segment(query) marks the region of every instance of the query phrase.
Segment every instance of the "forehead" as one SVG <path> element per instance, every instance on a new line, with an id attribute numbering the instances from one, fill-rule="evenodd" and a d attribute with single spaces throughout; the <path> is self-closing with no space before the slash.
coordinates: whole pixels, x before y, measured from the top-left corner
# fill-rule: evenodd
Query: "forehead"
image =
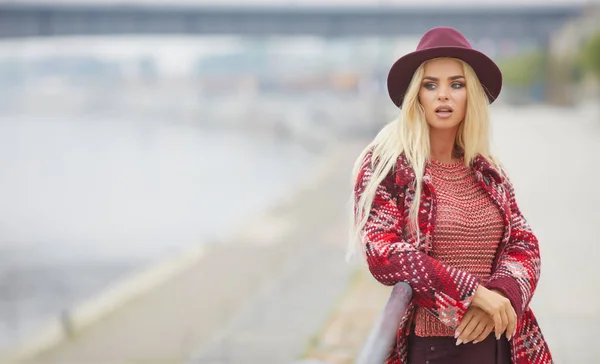
<path id="1" fill-rule="evenodd" d="M 456 59 L 443 58 L 441 59 L 435 59 L 427 62 L 424 66 L 424 70 L 425 76 L 443 77 L 445 76 L 449 77 L 459 75 L 463 75 L 464 77 L 462 64 Z"/>

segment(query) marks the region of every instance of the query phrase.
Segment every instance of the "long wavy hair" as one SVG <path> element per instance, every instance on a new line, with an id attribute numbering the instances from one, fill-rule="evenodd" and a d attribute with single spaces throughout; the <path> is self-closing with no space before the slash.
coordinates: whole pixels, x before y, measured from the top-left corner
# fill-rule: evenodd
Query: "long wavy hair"
<path id="1" fill-rule="evenodd" d="M 356 183 L 361 167 L 367 154 L 371 152 L 372 174 L 358 200 L 352 195 L 350 240 L 348 248 L 347 260 L 355 253 L 357 245 L 361 246 L 361 233 L 367 220 L 377 188 L 382 181 L 394 168 L 400 155 L 404 153 L 415 174 L 415 197 L 409 211 L 410 230 L 418 236 L 419 232 L 417 221 L 418 210 L 422 188 L 422 181 L 426 164 L 430 157 L 430 147 L 429 128 L 423 108 L 419 101 L 419 92 L 424 75 L 425 62 L 415 71 L 405 96 L 399 117 L 383 127 L 373 140 L 365 148 L 356 160 L 352 173 L 352 182 Z M 490 161 L 495 167 L 499 164 L 490 151 L 491 132 L 488 107 L 489 102 L 482 85 L 473 69 L 465 62 L 458 60 L 462 65 L 466 84 L 467 102 L 465 117 L 457 133 L 455 144 L 464 154 L 465 165 L 470 166 L 476 156 L 480 155 Z"/>

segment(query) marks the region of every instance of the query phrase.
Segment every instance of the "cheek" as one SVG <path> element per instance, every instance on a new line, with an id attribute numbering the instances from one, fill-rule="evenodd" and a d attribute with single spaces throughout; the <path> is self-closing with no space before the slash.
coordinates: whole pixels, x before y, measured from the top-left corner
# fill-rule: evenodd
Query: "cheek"
<path id="1" fill-rule="evenodd" d="M 432 104 L 434 100 L 433 99 L 432 94 L 431 92 L 427 93 L 422 90 L 419 93 L 419 100 L 421 104 L 425 109 L 427 111 Z"/>
<path id="2" fill-rule="evenodd" d="M 466 112 L 467 101 L 467 97 L 466 90 L 463 89 L 455 95 L 455 99 L 457 107 L 461 110 L 462 114 Z"/>

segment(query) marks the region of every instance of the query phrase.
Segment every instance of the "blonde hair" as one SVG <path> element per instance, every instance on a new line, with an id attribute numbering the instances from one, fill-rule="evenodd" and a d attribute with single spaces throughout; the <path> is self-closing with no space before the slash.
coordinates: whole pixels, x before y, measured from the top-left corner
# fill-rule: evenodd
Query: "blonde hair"
<path id="1" fill-rule="evenodd" d="M 366 183 L 359 199 L 352 195 L 350 242 L 348 247 L 347 260 L 355 252 L 357 244 L 361 243 L 361 233 L 368 218 L 376 191 L 382 181 L 394 168 L 400 155 L 404 153 L 415 174 L 415 196 L 409 211 L 410 231 L 419 236 L 417 219 L 422 189 L 422 182 L 426 163 L 430 156 L 430 148 L 429 129 L 422 106 L 418 99 L 426 61 L 414 73 L 403 101 L 401 113 L 397 119 L 384 126 L 373 140 L 361 153 L 355 163 L 352 173 L 353 183 L 356 183 L 362 165 L 368 153 L 372 153 L 371 158 L 372 176 Z M 480 155 L 489 160 L 495 166 L 497 162 L 490 152 L 490 125 L 488 107 L 488 100 L 483 87 L 473 69 L 466 63 L 460 60 L 465 78 L 467 97 L 467 105 L 464 121 L 460 124 L 455 143 L 464 153 L 465 164 L 470 165 L 476 156 Z"/>

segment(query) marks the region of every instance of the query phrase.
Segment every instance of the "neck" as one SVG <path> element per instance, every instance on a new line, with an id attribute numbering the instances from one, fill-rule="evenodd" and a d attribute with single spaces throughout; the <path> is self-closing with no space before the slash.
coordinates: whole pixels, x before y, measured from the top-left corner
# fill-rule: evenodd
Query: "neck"
<path id="1" fill-rule="evenodd" d="M 438 161 L 442 163 L 450 163 L 455 161 L 454 152 L 457 129 L 445 130 L 433 129 L 429 129 L 430 139 L 430 156 L 432 160 Z"/>

